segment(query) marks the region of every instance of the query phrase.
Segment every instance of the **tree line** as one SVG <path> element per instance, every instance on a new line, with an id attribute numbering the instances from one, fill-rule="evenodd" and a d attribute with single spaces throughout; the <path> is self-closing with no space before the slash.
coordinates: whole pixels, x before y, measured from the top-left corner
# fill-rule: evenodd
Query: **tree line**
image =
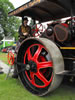
<path id="1" fill-rule="evenodd" d="M 13 11 L 11 10 L 15 9 L 12 3 L 10 2 L 8 1 L 10 0 L 0 0 L 0 40 L 2 40 L 4 36 L 9 36 L 7 37 L 13 36 L 17 39 L 16 40 L 18 39 L 18 29 L 20 25 L 21 21 L 20 22 L 19 18 L 17 18 L 14 16 L 9 17 L 8 14 L 8 12 Z"/>

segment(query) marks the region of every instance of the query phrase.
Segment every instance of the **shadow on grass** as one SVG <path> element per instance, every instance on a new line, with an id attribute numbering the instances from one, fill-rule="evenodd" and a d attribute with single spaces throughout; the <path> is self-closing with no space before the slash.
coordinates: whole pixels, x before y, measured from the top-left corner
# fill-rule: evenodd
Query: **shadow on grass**
<path id="1" fill-rule="evenodd" d="M 65 77 L 62 83 L 56 90 L 51 93 L 50 92 L 47 96 L 46 95 L 44 100 L 75 100 L 75 79 L 71 81 L 70 78 L 71 77 Z"/>

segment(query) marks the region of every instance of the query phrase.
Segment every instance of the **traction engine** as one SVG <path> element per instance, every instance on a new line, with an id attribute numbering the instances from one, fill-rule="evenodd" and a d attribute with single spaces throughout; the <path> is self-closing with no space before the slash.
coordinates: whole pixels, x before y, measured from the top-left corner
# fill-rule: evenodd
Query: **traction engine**
<path id="1" fill-rule="evenodd" d="M 13 11 L 9 13 L 9 15 L 13 15 L 20 16 L 20 17 L 27 16 L 31 17 L 35 20 L 39 20 L 39 22 L 43 22 L 51 20 L 53 20 L 65 17 L 70 17 L 69 19 L 64 22 L 60 21 L 53 22 L 50 24 L 48 24 L 48 26 L 46 30 L 40 34 L 39 38 L 35 37 L 35 33 L 38 33 L 38 30 L 37 26 L 35 30 L 34 29 L 31 31 L 35 31 L 33 36 L 26 39 L 22 42 L 18 50 L 14 64 L 16 67 L 18 75 L 18 76 L 26 89 L 32 93 L 41 96 L 43 96 L 56 89 L 61 83 L 63 79 L 63 76 L 66 75 L 75 76 L 75 21 L 74 14 L 73 12 L 75 3 L 74 0 L 70 3 L 72 4 L 69 9 L 70 1 L 72 0 L 65 0 L 64 2 L 68 2 L 69 4 L 69 5 L 66 5 L 68 9 L 68 10 L 66 9 L 65 4 L 68 4 L 66 3 L 61 2 L 63 1 L 61 0 L 55 0 L 57 1 L 51 0 L 32 0 L 32 1 L 24 5 L 23 4 L 22 10 L 21 12 L 21 8 L 16 9 L 16 11 Z M 70 13 L 70 9 L 72 8 L 72 14 Z M 30 5 L 28 4 L 32 3 L 31 7 L 28 6 Z M 9 61 L 13 58 L 11 57 Z M 25 9 L 25 7 L 28 7 L 28 8 Z M 39 29 L 41 27 L 40 25 Z M 54 7 L 55 9 L 52 8 Z M 58 13 L 58 18 L 57 16 Z M 60 2 L 58 1 L 62 1 Z M 65 5 L 63 6 L 61 5 Z M 24 10 L 23 8 L 24 6 Z M 69 10 L 69 12 L 67 11 Z M 33 5 L 34 4 L 36 5 Z"/>

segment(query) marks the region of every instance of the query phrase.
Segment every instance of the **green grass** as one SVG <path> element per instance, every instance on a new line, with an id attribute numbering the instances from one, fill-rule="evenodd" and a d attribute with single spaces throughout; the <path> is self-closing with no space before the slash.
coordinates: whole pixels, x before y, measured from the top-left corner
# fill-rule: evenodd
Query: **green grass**
<path id="1" fill-rule="evenodd" d="M 7 53 L 1 53 L 0 51 L 0 60 L 7 64 L 8 64 L 7 57 Z"/>
<path id="2" fill-rule="evenodd" d="M 2 74 L 1 76 L 0 74 L 0 100 L 75 100 L 75 90 L 74 86 L 70 86 L 64 85 L 63 84 L 57 89 L 49 95 L 44 97 L 42 97 L 36 96 L 27 91 L 20 83 L 20 81 L 15 79 L 9 78 L 6 80 L 5 79 L 6 75 Z"/>

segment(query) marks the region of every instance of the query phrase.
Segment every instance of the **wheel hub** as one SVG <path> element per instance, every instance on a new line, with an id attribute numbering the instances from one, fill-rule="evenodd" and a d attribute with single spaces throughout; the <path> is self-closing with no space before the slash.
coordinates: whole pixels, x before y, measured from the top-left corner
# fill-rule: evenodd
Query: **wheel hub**
<path id="1" fill-rule="evenodd" d="M 30 70 L 30 65 L 28 63 L 26 66 L 26 70 Z"/>
<path id="2" fill-rule="evenodd" d="M 31 72 L 32 72 L 36 73 L 37 71 L 37 66 L 35 62 L 31 60 L 32 61 L 29 61 L 30 68 Z"/>

